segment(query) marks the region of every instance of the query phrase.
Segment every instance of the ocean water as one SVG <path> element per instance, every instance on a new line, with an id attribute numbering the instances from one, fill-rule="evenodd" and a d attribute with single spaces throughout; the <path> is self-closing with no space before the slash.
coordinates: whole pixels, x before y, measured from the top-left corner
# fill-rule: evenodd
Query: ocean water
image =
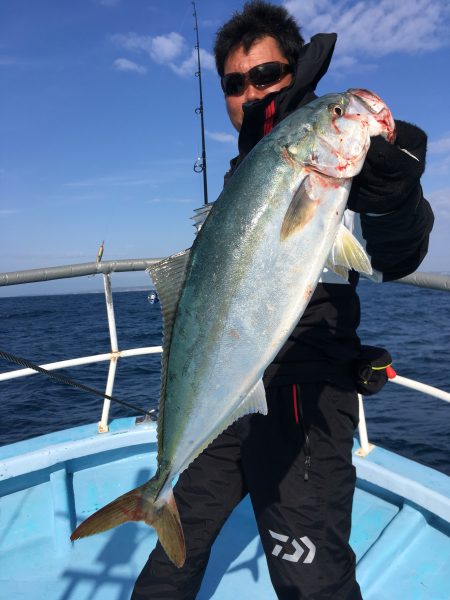
<path id="1" fill-rule="evenodd" d="M 363 343 L 384 346 L 390 351 L 398 374 L 450 391 L 450 294 L 443 292 L 419 289 L 399 284 L 377 285 L 363 280 L 358 288 L 362 305 L 362 320 L 359 332 Z M 108 352 L 110 347 L 104 294 L 89 294 L 0 298 L 0 349 L 28 359 L 37 364 Z M 388 383 L 379 394 L 366 398 L 365 409 L 370 441 L 444 472 L 450 475 L 450 404 L 440 400 Z M 103 402 L 100 398 L 50 380 L 41 373 L 27 377 L 0 383 L 0 446 L 64 428 L 99 421 Z M 149 304 L 146 291 L 113 293 L 119 349 L 161 345 L 162 325 L 160 306 Z M 160 355 L 119 359 L 113 395 L 128 402 L 147 409 L 158 406 Z M 65 374 L 89 386 L 105 390 L 108 362 L 94 365 L 65 369 Z M 112 404 L 110 418 L 135 414 L 131 410 Z M 0 373 L 18 368 L 0 358 Z"/>

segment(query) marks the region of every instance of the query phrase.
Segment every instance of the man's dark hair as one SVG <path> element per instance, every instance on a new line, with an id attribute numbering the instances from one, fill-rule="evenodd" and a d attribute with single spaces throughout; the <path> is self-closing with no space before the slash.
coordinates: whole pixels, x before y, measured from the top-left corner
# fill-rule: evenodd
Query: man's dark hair
<path id="1" fill-rule="evenodd" d="M 300 33 L 300 29 L 293 17 L 283 7 L 259 0 L 252 0 L 244 5 L 242 12 L 235 12 L 230 20 L 219 29 L 216 35 L 214 50 L 216 65 L 219 76 L 223 76 L 225 62 L 231 51 L 242 45 L 247 53 L 253 44 L 260 39 L 267 36 L 274 37 L 282 53 L 291 65 L 296 65 L 300 49 L 303 45 L 304 41 Z"/>

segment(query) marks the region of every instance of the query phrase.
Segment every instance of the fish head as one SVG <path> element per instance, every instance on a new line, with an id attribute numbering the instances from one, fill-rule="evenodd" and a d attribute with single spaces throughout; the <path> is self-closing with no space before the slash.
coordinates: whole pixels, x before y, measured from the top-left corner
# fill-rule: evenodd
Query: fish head
<path id="1" fill-rule="evenodd" d="M 367 90 L 359 89 L 351 89 L 344 93 L 324 95 L 307 106 L 307 122 L 302 124 L 300 134 L 295 139 L 295 134 L 289 138 L 284 151 L 291 161 L 295 161 L 302 166 L 333 178 L 351 178 L 360 172 L 370 145 L 370 138 L 380 135 L 390 142 L 395 141 L 395 123 L 391 113 L 384 102 L 375 94 Z"/>
<path id="2" fill-rule="evenodd" d="M 391 112 L 382 99 L 373 92 L 363 89 L 355 89 L 347 90 L 347 94 L 350 99 L 351 110 L 356 113 L 361 113 L 365 111 L 369 124 L 369 133 L 370 137 L 381 135 L 390 143 L 394 143 L 396 136 L 396 126 Z"/>

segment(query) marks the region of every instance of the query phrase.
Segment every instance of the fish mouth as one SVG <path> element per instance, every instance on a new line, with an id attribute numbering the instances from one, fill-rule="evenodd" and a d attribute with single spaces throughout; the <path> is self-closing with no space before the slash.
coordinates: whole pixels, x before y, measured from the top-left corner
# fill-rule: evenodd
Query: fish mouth
<path id="1" fill-rule="evenodd" d="M 360 88 L 352 88 L 347 91 L 348 95 L 354 97 L 358 103 L 362 104 L 365 109 L 371 114 L 380 127 L 378 134 L 384 137 L 388 142 L 393 143 L 395 142 L 396 134 L 396 126 L 392 115 L 385 103 L 377 94 L 368 90 Z"/>

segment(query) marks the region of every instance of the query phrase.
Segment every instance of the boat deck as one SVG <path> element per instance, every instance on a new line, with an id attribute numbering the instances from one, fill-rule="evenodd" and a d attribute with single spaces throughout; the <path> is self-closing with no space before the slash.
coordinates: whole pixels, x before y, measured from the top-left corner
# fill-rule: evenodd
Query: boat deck
<path id="1" fill-rule="evenodd" d="M 134 582 L 156 541 L 155 531 L 141 523 L 129 523 L 108 532 L 72 543 L 68 539 L 73 528 L 87 516 L 122 493 L 144 482 L 154 473 L 156 465 L 156 430 L 153 422 L 133 427 L 133 419 L 120 419 L 111 423 L 110 434 L 96 434 L 96 425 L 83 426 L 0 448 L 0 598 L 36 600 L 127 600 Z M 365 600 L 390 600 L 407 599 L 448 600 L 450 596 L 450 477 L 383 450 L 377 447 L 367 458 L 354 457 L 358 478 L 354 505 L 351 543 L 357 557 L 357 574 Z M 237 507 L 216 541 L 198 600 L 234 600 L 244 598 L 275 600 L 250 504 L 247 498 Z"/>

